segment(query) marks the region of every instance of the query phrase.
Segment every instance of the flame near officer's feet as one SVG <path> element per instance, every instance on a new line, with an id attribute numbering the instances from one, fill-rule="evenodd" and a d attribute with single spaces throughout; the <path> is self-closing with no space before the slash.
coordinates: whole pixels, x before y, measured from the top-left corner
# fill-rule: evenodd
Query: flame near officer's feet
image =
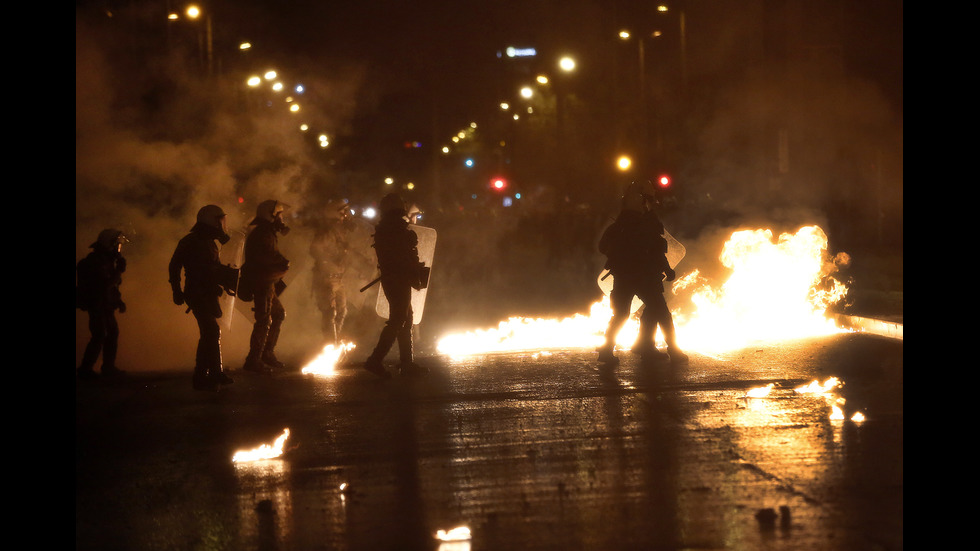
<path id="1" fill-rule="evenodd" d="M 250 450 L 244 450 L 236 452 L 231 460 L 235 463 L 258 461 L 268 459 L 278 458 L 283 454 L 285 443 L 290 433 L 289 429 L 285 428 L 283 433 L 276 439 L 272 445 L 267 444 L 263 444 L 257 448 Z"/>
<path id="2" fill-rule="evenodd" d="M 300 370 L 302 374 L 325 375 L 330 375 L 334 373 L 337 365 L 349 351 L 355 348 L 354 343 L 342 342 L 339 345 L 329 344 L 324 347 L 320 354 Z"/>
<path id="3" fill-rule="evenodd" d="M 841 300 L 847 292 L 846 286 L 830 276 L 837 267 L 826 259 L 827 236 L 819 226 L 804 226 L 794 234 L 784 233 L 774 242 L 771 229 L 735 231 L 724 245 L 719 259 L 730 272 L 728 279 L 719 287 L 713 287 L 695 270 L 675 281 L 672 288 L 676 296 L 689 295 L 694 312 L 685 316 L 679 307 L 673 314 L 680 348 L 707 353 L 720 352 L 742 348 L 754 342 L 771 341 L 825 335 L 842 332 L 825 314 L 827 308 Z M 446 336 L 439 341 L 437 350 L 450 356 L 511 351 L 536 351 L 554 348 L 595 348 L 602 343 L 611 312 L 608 296 L 594 303 L 588 316 L 579 314 L 562 319 L 537 319 L 513 317 L 493 328 Z M 617 347 L 630 348 L 638 333 L 638 318 L 634 314 L 617 337 Z M 657 339 L 662 344 L 662 334 Z"/>

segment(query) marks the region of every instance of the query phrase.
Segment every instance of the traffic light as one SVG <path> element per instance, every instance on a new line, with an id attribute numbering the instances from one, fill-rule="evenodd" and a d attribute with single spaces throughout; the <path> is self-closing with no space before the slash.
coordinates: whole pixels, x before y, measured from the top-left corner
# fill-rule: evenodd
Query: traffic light
<path id="1" fill-rule="evenodd" d="M 490 184 L 491 189 L 495 191 L 502 191 L 507 188 L 508 184 L 505 178 L 501 177 L 495 177 L 491 179 Z"/>

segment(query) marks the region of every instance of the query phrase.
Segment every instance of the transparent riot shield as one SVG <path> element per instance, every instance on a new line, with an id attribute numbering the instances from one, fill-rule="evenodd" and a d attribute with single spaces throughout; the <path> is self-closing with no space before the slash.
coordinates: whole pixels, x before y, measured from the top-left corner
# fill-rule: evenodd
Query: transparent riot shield
<path id="1" fill-rule="evenodd" d="M 226 244 L 222 245 L 219 252 L 219 256 L 221 264 L 230 266 L 236 270 L 241 269 L 245 239 L 245 232 L 240 230 L 228 232 L 231 238 Z M 219 301 L 222 312 L 222 316 L 219 321 L 223 331 L 230 332 L 235 309 L 236 302 L 241 303 L 234 294 L 223 293 Z M 233 288 L 237 294 L 237 281 Z"/>
<path id="2" fill-rule="evenodd" d="M 408 225 L 418 236 L 418 252 L 420 261 L 430 269 L 430 280 L 426 288 L 420 290 L 412 289 L 413 324 L 419 324 L 422 318 L 427 291 L 431 284 L 431 271 L 437 234 L 433 228 L 414 225 Z M 378 315 L 386 319 L 389 317 L 389 304 L 383 293 L 379 291 L 376 308 Z"/>
<path id="3" fill-rule="evenodd" d="M 664 237 L 667 242 L 667 249 L 666 257 L 671 268 L 675 268 L 686 254 L 686 248 L 678 241 L 665 229 L 664 232 Z M 604 295 L 609 296 L 613 286 L 614 278 L 607 269 L 603 269 L 600 273 L 597 279 L 598 286 Z M 643 304 L 639 297 L 634 297 L 631 306 L 631 313 L 635 313 Z"/>

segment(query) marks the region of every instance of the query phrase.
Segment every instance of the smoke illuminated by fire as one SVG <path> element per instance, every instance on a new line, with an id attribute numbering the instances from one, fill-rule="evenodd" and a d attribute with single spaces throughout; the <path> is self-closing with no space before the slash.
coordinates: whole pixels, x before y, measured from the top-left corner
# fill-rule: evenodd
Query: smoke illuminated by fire
<path id="1" fill-rule="evenodd" d="M 772 231 L 767 229 L 735 231 L 725 244 L 719 258 L 730 274 L 722 286 L 714 287 L 696 270 L 676 280 L 672 288 L 676 296 L 689 295 L 693 313 L 685 316 L 681 306 L 673 311 L 678 343 L 682 348 L 707 353 L 738 349 L 754 342 L 781 340 L 831 334 L 844 331 L 825 315 L 827 308 L 841 300 L 847 292 L 846 286 L 830 276 L 837 267 L 826 259 L 827 237 L 821 228 L 807 225 L 794 234 L 783 233 L 774 242 Z M 611 312 L 608 297 L 592 305 L 588 316 L 579 314 L 563 319 L 534 319 L 513 317 L 494 328 L 446 336 L 438 342 L 440 353 L 454 355 L 561 348 L 594 348 L 602 343 Z M 638 333 L 638 314 L 634 314 L 617 337 L 617 347 L 631 347 Z"/>

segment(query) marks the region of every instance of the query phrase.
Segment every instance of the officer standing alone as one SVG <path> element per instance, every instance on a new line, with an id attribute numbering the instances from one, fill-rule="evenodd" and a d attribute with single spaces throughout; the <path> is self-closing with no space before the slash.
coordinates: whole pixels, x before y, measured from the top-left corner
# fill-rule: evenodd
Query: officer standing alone
<path id="1" fill-rule="evenodd" d="M 121 253 L 122 244 L 127 241 L 122 231 L 106 228 L 99 235 L 96 241 L 89 246 L 93 250 L 76 265 L 77 286 L 76 295 L 76 307 L 88 313 L 90 337 L 76 375 L 83 380 L 95 379 L 100 375 L 93 370 L 100 353 L 102 357 L 101 374 L 105 376 L 116 376 L 124 374 L 115 364 L 118 349 L 119 327 L 115 314 L 116 310 L 123 314 L 127 309 L 121 297 L 120 286 L 122 282 L 122 274 L 126 269 L 126 260 Z"/>

